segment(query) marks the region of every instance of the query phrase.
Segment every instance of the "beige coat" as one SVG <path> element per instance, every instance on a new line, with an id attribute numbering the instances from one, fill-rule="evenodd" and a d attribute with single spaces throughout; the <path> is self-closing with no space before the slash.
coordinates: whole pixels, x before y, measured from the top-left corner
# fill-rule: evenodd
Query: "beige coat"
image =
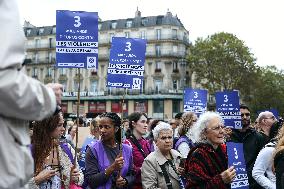
<path id="1" fill-rule="evenodd" d="M 50 115 L 55 111 L 56 105 L 56 101 L 55 96 L 52 90 L 47 88 L 38 81 L 27 76 L 23 72 L 19 71 L 25 56 L 24 51 L 24 41 L 25 39 L 22 26 L 20 24 L 16 1 L 17 0 L 0 0 L 0 23 L 1 27 L 0 32 L 0 103 L 0 189 L 19 189 L 24 188 L 24 186 L 31 177 L 33 173 L 33 162 L 28 144 L 30 144 L 30 137 L 28 131 L 28 124 L 27 120 L 40 120 Z"/>
<path id="2" fill-rule="evenodd" d="M 160 165 L 163 165 L 167 160 L 161 153 L 158 148 L 157 149 L 146 157 L 142 165 L 141 175 L 142 177 L 142 185 L 144 189 L 167 189 L 166 182 L 161 170 Z M 167 171 L 170 179 L 172 183 L 173 188 L 176 189 L 180 188 L 178 178 L 178 176 L 171 166 L 166 166 Z M 173 158 L 175 163 L 176 167 L 178 166 L 180 161 L 181 155 L 178 151 L 172 149 L 171 152 Z"/>

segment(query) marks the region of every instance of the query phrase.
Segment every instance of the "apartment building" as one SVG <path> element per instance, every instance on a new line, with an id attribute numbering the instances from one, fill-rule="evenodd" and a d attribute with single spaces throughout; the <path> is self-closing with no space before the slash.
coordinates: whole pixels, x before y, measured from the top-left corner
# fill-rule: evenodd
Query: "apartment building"
<path id="1" fill-rule="evenodd" d="M 80 78 L 78 74 L 78 69 L 64 68 L 56 68 L 56 55 L 55 50 L 56 40 L 56 25 L 50 26 L 37 27 L 25 22 L 24 29 L 27 40 L 26 43 L 26 67 L 28 75 L 45 83 L 54 82 L 58 82 L 64 85 L 64 91 L 62 107 L 66 116 L 70 114 L 76 114 L 78 84 L 80 83 L 80 114 L 87 114 L 88 117 L 92 117 L 102 112 L 109 111 L 121 113 L 125 116 L 135 111 L 142 111 L 147 113 L 150 117 L 168 120 L 177 113 L 183 110 L 183 88 L 190 85 L 191 81 L 191 77 L 188 71 L 188 66 L 186 60 L 188 54 L 189 40 L 189 32 L 185 28 L 177 16 L 173 16 L 171 12 L 167 11 L 165 15 L 141 17 L 141 13 L 138 9 L 133 18 L 99 21 L 98 30 L 99 36 L 99 65 L 97 70 L 92 70 L 80 69 Z M 143 88 L 140 90 L 126 90 L 106 87 L 107 74 L 107 70 L 111 45 L 111 40 L 113 36 L 118 37 L 142 38 L 147 40 Z"/>

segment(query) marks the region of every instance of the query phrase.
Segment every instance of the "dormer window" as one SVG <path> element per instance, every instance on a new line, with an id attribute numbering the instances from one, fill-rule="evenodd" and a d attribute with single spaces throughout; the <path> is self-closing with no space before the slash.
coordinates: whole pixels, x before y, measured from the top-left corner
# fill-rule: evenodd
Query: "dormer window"
<path id="1" fill-rule="evenodd" d="M 129 20 L 126 22 L 126 28 L 131 28 L 132 26 L 132 22 L 133 21 Z"/>
<path id="2" fill-rule="evenodd" d="M 56 27 L 55 25 L 52 29 L 52 34 L 56 34 Z"/>
<path id="3" fill-rule="evenodd" d="M 116 29 L 117 25 L 117 22 L 112 22 L 111 25 L 111 29 Z"/>
<path id="4" fill-rule="evenodd" d="M 26 32 L 27 36 L 29 36 L 31 32 L 31 29 L 27 29 Z"/>
<path id="5" fill-rule="evenodd" d="M 40 28 L 39 30 L 39 34 L 42 34 L 44 32 L 44 28 Z"/>
<path id="6" fill-rule="evenodd" d="M 148 19 L 147 18 L 143 18 L 141 21 L 142 26 L 146 26 L 146 25 L 148 21 Z"/>

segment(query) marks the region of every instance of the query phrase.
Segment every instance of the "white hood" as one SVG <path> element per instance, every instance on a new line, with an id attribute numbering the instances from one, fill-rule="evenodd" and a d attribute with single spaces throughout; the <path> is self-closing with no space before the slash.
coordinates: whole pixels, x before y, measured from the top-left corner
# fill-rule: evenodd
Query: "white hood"
<path id="1" fill-rule="evenodd" d="M 16 0 L 0 0 L 0 36 L 0 69 L 6 68 L 9 67 L 15 67 L 19 68 L 22 64 L 25 57 L 24 50 L 24 46 L 25 38 L 22 26 L 21 26 L 19 17 L 18 8 Z"/>

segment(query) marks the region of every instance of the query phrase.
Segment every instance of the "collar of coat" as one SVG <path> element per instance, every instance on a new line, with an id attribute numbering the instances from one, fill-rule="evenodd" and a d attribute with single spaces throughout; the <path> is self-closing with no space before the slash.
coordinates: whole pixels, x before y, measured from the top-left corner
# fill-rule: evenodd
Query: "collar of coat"
<path id="1" fill-rule="evenodd" d="M 166 159 L 166 158 L 161 152 L 158 148 L 156 151 L 156 159 L 159 165 L 162 165 L 168 161 L 168 159 Z M 181 154 L 177 151 L 173 149 L 171 149 L 170 152 L 173 158 L 174 162 L 176 162 L 176 160 L 181 158 Z"/>

